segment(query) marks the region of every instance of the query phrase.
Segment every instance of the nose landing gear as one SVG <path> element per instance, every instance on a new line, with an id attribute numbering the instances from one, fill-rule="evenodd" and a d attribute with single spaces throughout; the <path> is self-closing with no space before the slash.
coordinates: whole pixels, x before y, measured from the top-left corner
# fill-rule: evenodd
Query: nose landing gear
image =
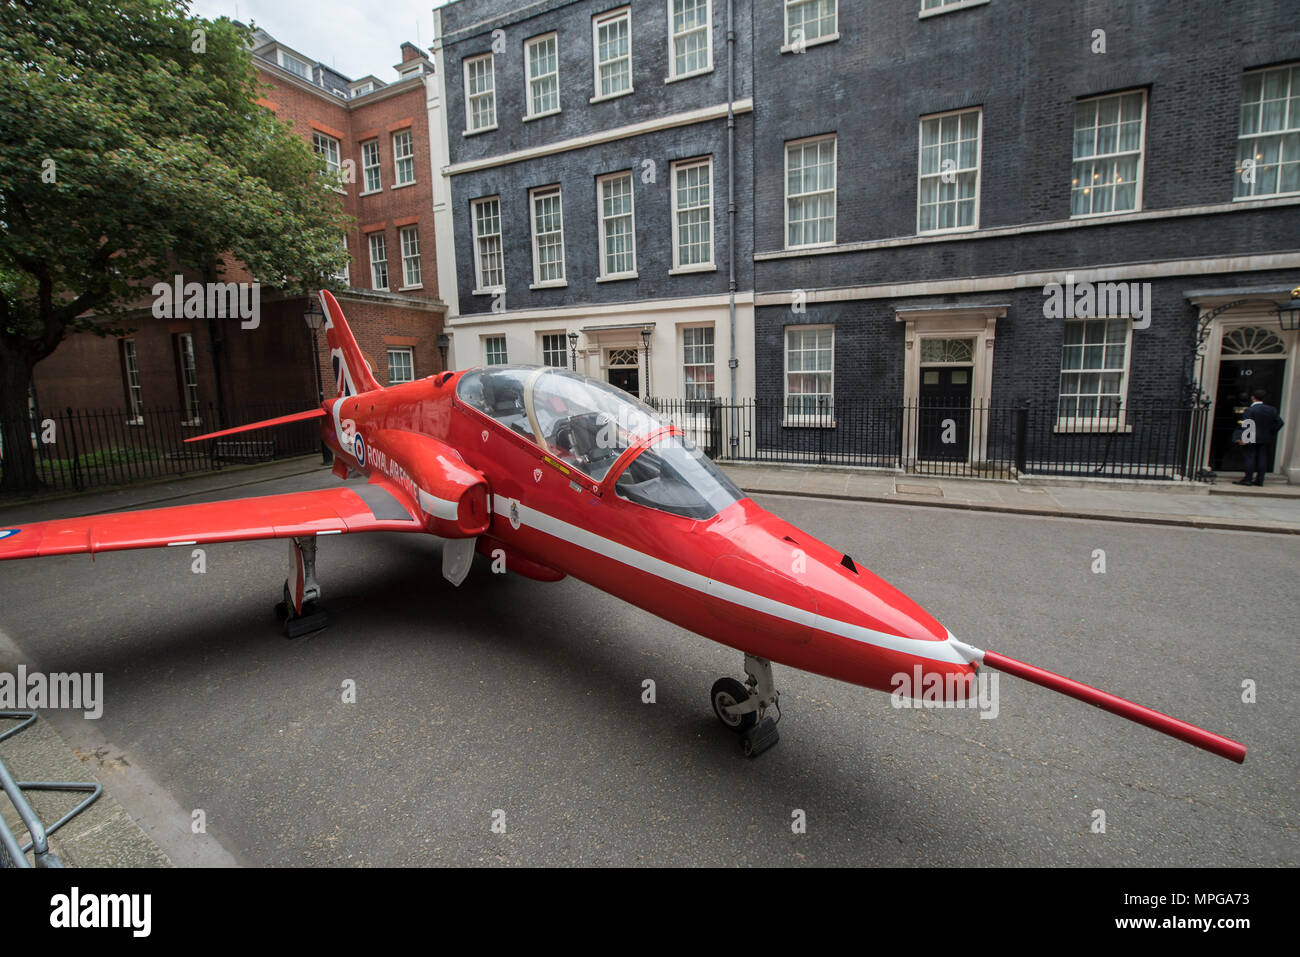
<path id="1" fill-rule="evenodd" d="M 775 689 L 770 661 L 746 653 L 744 669 L 747 675 L 745 684 L 731 677 L 720 678 L 713 685 L 710 696 L 714 712 L 725 727 L 742 736 L 743 752 L 753 758 L 775 745 L 780 738 L 775 727 L 780 718 L 779 692 Z M 769 709 L 775 712 L 775 717 L 768 714 Z"/>

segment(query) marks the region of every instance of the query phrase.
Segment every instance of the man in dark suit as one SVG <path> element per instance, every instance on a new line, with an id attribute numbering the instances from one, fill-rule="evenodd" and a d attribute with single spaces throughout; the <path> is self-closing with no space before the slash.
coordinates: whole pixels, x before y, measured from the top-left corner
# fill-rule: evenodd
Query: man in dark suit
<path id="1" fill-rule="evenodd" d="M 1269 467 L 1274 441 L 1278 431 L 1285 425 L 1274 406 L 1264 404 L 1267 397 L 1265 390 L 1257 389 L 1251 392 L 1252 403 L 1243 415 L 1242 424 L 1242 448 L 1244 463 L 1244 478 L 1233 484 L 1262 486 Z"/>

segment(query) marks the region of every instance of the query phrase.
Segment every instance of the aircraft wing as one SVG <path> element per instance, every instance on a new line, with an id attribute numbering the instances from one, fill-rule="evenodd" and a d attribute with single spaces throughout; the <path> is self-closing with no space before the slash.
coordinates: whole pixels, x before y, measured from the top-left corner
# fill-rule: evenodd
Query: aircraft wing
<path id="1" fill-rule="evenodd" d="M 424 530 L 424 523 L 405 495 L 386 482 L 374 481 L 367 484 L 215 502 L 115 513 L 0 528 L 0 560 L 133 549 L 373 531 L 397 531 L 416 532 Z"/>

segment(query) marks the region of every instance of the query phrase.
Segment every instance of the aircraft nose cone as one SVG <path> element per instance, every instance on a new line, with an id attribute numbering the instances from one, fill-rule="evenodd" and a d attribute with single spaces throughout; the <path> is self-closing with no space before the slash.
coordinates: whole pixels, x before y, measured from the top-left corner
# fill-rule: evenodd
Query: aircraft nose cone
<path id="1" fill-rule="evenodd" d="M 893 693 L 905 677 L 914 685 L 918 699 L 928 686 L 939 688 L 944 700 L 963 700 L 970 694 L 969 677 L 977 669 L 950 641 L 949 631 L 916 602 L 855 560 L 767 513 L 747 516 L 742 526 L 732 530 L 732 540 L 742 553 L 717 560 L 711 576 L 727 581 L 744 581 L 760 590 L 764 598 L 784 605 L 782 629 L 787 657 L 769 656 L 786 663 L 838 679 Z"/>

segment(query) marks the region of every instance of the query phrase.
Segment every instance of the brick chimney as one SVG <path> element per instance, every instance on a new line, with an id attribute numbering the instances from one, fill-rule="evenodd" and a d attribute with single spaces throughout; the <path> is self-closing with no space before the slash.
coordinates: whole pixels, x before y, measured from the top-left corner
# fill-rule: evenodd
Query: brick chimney
<path id="1" fill-rule="evenodd" d="M 405 63 L 413 59 L 417 59 L 422 57 L 421 51 L 413 44 L 409 42 L 403 42 L 400 47 L 402 55 L 402 62 Z"/>

